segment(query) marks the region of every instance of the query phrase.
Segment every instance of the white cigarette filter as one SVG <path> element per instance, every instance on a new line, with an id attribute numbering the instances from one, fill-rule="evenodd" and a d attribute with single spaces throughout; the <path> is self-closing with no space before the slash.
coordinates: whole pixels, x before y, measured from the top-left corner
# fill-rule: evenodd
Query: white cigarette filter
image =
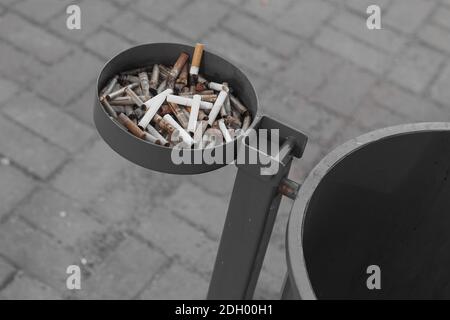
<path id="1" fill-rule="evenodd" d="M 225 140 L 227 143 L 233 141 L 233 140 L 227 128 L 223 119 L 219 119 L 221 120 L 218 120 L 219 128 L 221 131 Z"/>
<path id="2" fill-rule="evenodd" d="M 167 96 L 167 101 L 170 102 L 180 105 L 192 107 L 193 101 L 193 99 L 191 98 L 184 97 L 171 94 Z M 200 109 L 206 110 L 210 110 L 213 108 L 213 104 L 209 102 L 204 101 L 200 101 Z"/>
<path id="3" fill-rule="evenodd" d="M 166 90 L 157 95 L 146 102 L 145 103 L 146 108 L 147 106 L 147 111 L 139 122 L 138 125 L 143 128 L 145 129 L 150 123 L 153 118 L 158 111 L 159 109 L 166 99 L 168 95 L 173 93 L 173 89 L 166 89 Z"/>
<path id="4" fill-rule="evenodd" d="M 208 85 L 210 89 L 217 91 L 222 91 L 224 86 L 224 84 L 223 83 L 209 82 L 209 85 Z"/>
<path id="5" fill-rule="evenodd" d="M 198 121 L 194 135 L 194 144 L 198 147 L 202 148 L 204 146 L 202 145 L 199 146 L 199 145 L 202 141 L 203 135 L 206 130 L 207 126 L 208 126 L 206 121 Z"/>
<path id="6" fill-rule="evenodd" d="M 196 94 L 196 95 L 193 96 L 193 101 L 189 118 L 188 129 L 187 127 L 188 132 L 190 132 L 195 133 L 198 116 L 199 111 L 200 107 L 201 100 L 201 96 Z"/>
<path id="7" fill-rule="evenodd" d="M 226 91 L 222 90 L 219 94 L 210 112 L 209 117 L 208 123 L 211 127 L 212 125 L 216 119 L 223 105 L 228 94 Z"/>
<path id="8" fill-rule="evenodd" d="M 188 146 L 191 146 L 193 143 L 194 142 L 191 136 L 179 125 L 177 121 L 176 121 L 168 114 L 167 114 L 162 118 L 165 120 L 177 130 L 184 143 Z"/>
<path id="9" fill-rule="evenodd" d="M 155 137 L 160 141 L 162 145 L 168 145 L 169 143 L 154 127 L 150 124 L 146 127 L 146 128 L 151 135 Z"/>

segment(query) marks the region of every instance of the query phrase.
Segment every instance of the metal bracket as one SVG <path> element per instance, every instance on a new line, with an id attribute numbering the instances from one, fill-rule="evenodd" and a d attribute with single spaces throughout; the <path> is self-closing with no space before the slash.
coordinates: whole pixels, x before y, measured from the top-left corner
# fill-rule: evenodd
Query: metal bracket
<path id="1" fill-rule="evenodd" d="M 237 164 L 238 170 L 218 251 L 208 294 L 208 299 L 252 299 L 270 238 L 282 196 L 280 186 L 288 174 L 292 163 L 292 157 L 301 157 L 307 142 L 307 138 L 304 134 L 264 115 L 255 126 L 256 132 L 260 129 L 279 129 L 279 135 L 269 137 L 273 139 L 277 138 L 282 146 L 279 151 L 280 157 L 278 164 L 278 170 L 268 175 L 260 175 L 265 164 Z M 238 152 L 257 152 L 260 157 L 268 157 L 267 153 L 255 148 L 250 144 L 248 139 L 244 138 L 241 142 L 241 148 Z"/>

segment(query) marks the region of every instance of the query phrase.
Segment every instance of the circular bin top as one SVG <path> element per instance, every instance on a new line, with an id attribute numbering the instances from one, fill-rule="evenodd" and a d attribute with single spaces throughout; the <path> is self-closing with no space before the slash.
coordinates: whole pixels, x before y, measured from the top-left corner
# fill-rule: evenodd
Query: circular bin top
<path id="1" fill-rule="evenodd" d="M 294 295 L 306 299 L 316 299 L 316 293 L 311 282 L 311 269 L 308 273 L 308 262 L 305 258 L 304 244 L 305 228 L 305 220 L 308 216 L 312 198 L 319 185 L 330 172 L 353 153 L 357 152 L 370 144 L 389 138 L 399 137 L 405 135 L 430 132 L 431 133 L 446 132 L 450 131 L 450 123 L 419 123 L 415 124 L 408 124 L 385 128 L 368 133 L 347 142 L 340 146 L 323 158 L 309 174 L 302 185 L 298 198 L 296 199 L 290 215 L 287 233 L 287 241 L 286 245 L 289 275 L 293 285 Z M 446 134 L 444 143 L 448 142 L 448 135 Z M 320 239 L 320 234 L 315 237 Z M 359 170 L 366 170 L 364 167 Z M 413 148 L 417 146 L 412 145 Z"/>
<path id="2" fill-rule="evenodd" d="M 182 149 L 180 156 L 184 159 L 191 159 L 191 164 L 187 163 L 175 164 L 172 158 L 172 148 L 151 143 L 135 137 L 115 121 L 111 119 L 102 106 L 99 100 L 98 93 L 112 77 L 121 72 L 158 63 L 170 65 L 174 63 L 182 51 L 192 55 L 195 47 L 182 44 L 172 43 L 153 43 L 140 45 L 126 50 L 118 54 L 105 64 L 97 80 L 97 90 L 94 107 L 94 122 L 101 136 L 110 147 L 122 156 L 140 166 L 156 171 L 175 174 L 199 174 L 217 169 L 233 161 L 236 157 L 236 147 L 238 139 L 212 148 L 198 149 Z M 235 96 L 239 98 L 251 113 L 253 119 L 250 128 L 252 128 L 258 120 L 258 100 L 255 90 L 247 76 L 237 67 L 215 53 L 205 50 L 203 54 L 200 70 L 200 74 L 204 75 L 210 81 L 228 82 L 233 89 Z M 202 159 L 205 152 L 222 155 L 220 163 L 207 164 L 203 161 L 197 165 L 194 159 Z M 227 156 L 227 152 L 234 152 L 234 157 Z"/>

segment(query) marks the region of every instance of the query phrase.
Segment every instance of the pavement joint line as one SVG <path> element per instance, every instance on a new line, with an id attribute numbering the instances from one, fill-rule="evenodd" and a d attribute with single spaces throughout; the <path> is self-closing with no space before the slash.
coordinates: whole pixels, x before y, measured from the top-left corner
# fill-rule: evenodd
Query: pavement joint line
<path id="1" fill-rule="evenodd" d="M 16 277 L 19 273 L 20 271 L 17 269 L 15 269 L 11 274 L 6 277 L 3 282 L 0 282 L 0 292 L 5 289 L 14 281 Z"/>
<path id="2" fill-rule="evenodd" d="M 23 166 L 10 157 L 0 152 L 0 156 L 6 158 L 8 158 L 10 161 L 10 166 L 14 168 L 19 171 L 27 177 L 31 179 L 35 182 L 40 182 L 40 183 L 44 182 L 44 180 L 36 174 L 34 173 L 24 166 Z"/>
<path id="3" fill-rule="evenodd" d="M 205 237 L 214 242 L 216 242 L 220 241 L 220 235 L 217 237 L 215 236 L 205 228 L 203 226 L 199 225 L 183 216 L 179 214 L 174 210 L 169 209 L 170 213 L 177 218 L 198 231 L 202 233 Z"/>
<path id="4" fill-rule="evenodd" d="M 46 137 L 41 135 L 37 132 L 32 129 L 28 126 L 23 125 L 14 118 L 9 115 L 5 113 L 3 109 L 0 109 L 0 114 L 1 114 L 3 118 L 9 119 L 10 122 L 15 124 L 16 127 L 22 128 L 22 130 L 31 134 L 31 135 L 39 137 L 42 140 L 47 144 L 58 149 L 66 154 L 66 156 L 68 156 L 73 152 L 71 152 L 56 144 L 50 140 Z M 74 153 L 75 155 L 79 152 L 75 151 Z"/>
<path id="5" fill-rule="evenodd" d="M 138 299 L 145 291 L 145 290 L 149 288 L 159 275 L 164 275 L 165 271 L 167 271 L 174 263 L 174 259 L 171 257 L 166 260 L 150 278 L 142 287 L 131 299 L 134 300 Z"/>

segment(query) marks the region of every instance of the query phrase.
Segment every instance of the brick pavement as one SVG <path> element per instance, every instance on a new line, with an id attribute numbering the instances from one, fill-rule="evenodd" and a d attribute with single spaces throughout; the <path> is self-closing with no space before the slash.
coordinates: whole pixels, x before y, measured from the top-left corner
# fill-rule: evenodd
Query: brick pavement
<path id="1" fill-rule="evenodd" d="M 56 0 L 3 0 L 0 4 L 0 292 L 0 298 L 81 298 L 163 299 L 167 298 L 200 299 L 205 297 L 236 170 L 233 166 L 199 176 L 179 177 L 146 171 L 120 158 L 101 141 L 93 126 L 91 112 L 95 79 L 103 63 L 116 52 L 138 43 L 164 41 L 191 43 L 200 41 L 242 67 L 256 85 L 263 110 L 304 130 L 311 137 L 304 158 L 295 163 L 291 176 L 300 182 L 320 158 L 336 146 L 361 133 L 385 126 L 414 121 L 447 121 L 450 117 L 449 97 L 450 75 L 450 2 L 430 0 L 222 0 L 212 1 L 112 0 L 78 1 Z M 282 203 L 256 293 L 256 298 L 277 298 L 286 268 L 284 261 L 284 233 L 291 203 L 286 200 Z M 70 31 L 65 28 L 65 9 L 69 2 L 82 6 L 82 31 Z M 368 31 L 365 27 L 365 9 L 372 3 L 381 4 L 383 31 Z M 72 292 L 65 288 L 65 269 L 70 263 L 82 266 L 82 291 Z M 202 202 L 192 203 L 189 197 L 202 198 Z"/>

